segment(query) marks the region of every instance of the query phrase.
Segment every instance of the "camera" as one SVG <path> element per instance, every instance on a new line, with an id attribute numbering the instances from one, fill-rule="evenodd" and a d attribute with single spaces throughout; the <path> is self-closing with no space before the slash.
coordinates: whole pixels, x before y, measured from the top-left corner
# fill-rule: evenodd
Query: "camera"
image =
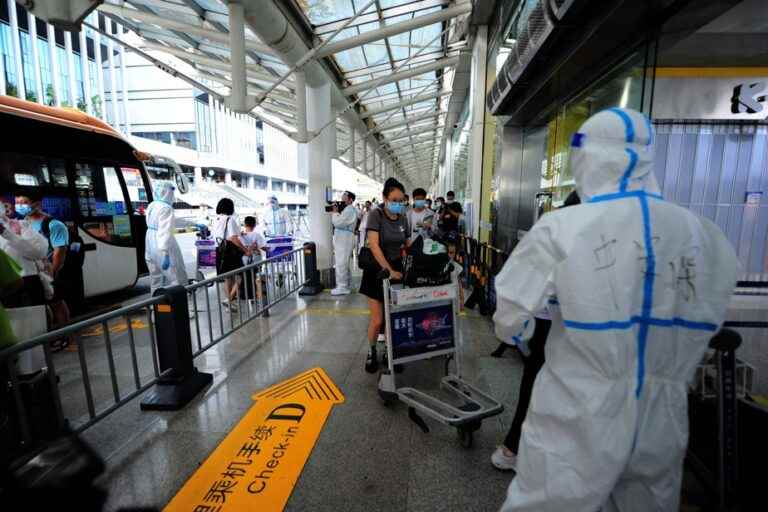
<path id="1" fill-rule="evenodd" d="M 329 213 L 333 211 L 334 206 L 336 207 L 339 213 L 341 213 L 347 206 L 347 204 L 343 201 L 327 201 L 328 205 L 325 208 L 325 212 Z"/>

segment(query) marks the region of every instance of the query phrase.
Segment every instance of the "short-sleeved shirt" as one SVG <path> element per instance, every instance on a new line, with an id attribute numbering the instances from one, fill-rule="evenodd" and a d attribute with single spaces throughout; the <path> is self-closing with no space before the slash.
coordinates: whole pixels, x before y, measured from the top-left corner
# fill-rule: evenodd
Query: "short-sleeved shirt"
<path id="1" fill-rule="evenodd" d="M 6 287 L 20 279 L 20 268 L 13 259 L 10 258 L 4 251 L 0 250 L 0 288 Z M 15 343 L 16 339 L 11 326 L 10 321 L 1 303 L 0 306 L 0 348 Z"/>
<path id="2" fill-rule="evenodd" d="M 217 244 L 226 239 L 228 239 L 233 236 L 239 236 L 241 231 L 235 216 L 219 215 L 215 221 L 213 226 L 212 233 L 214 240 Z"/>
<path id="3" fill-rule="evenodd" d="M 240 235 L 240 240 L 246 248 L 255 245 L 260 249 L 266 246 L 266 240 L 262 234 L 256 231 L 244 232 Z M 256 250 L 251 257 L 243 256 L 243 263 L 249 263 L 249 261 L 261 261 L 261 254 L 260 250 Z"/>
<path id="4" fill-rule="evenodd" d="M 66 225 L 62 222 L 55 219 L 51 219 L 48 226 L 49 231 L 49 235 L 48 239 L 51 249 L 55 249 L 69 246 L 69 231 Z M 45 236 L 43 232 L 43 224 L 44 220 L 36 220 L 31 223 L 33 229 Z"/>
<path id="5" fill-rule="evenodd" d="M 374 231 L 379 232 L 379 242 L 385 257 L 389 261 L 394 261 L 400 258 L 400 250 L 410 236 L 410 228 L 407 219 L 405 215 L 398 215 L 396 220 L 391 220 L 380 208 L 371 211 L 367 217 L 367 231 Z"/>
<path id="6" fill-rule="evenodd" d="M 427 236 L 429 235 L 429 229 L 427 229 L 425 225 L 431 225 L 434 216 L 434 212 L 427 208 L 425 208 L 420 212 L 413 209 L 409 210 L 408 213 L 409 224 L 412 232 L 411 237 L 412 239 L 416 237 L 420 234 Z"/>

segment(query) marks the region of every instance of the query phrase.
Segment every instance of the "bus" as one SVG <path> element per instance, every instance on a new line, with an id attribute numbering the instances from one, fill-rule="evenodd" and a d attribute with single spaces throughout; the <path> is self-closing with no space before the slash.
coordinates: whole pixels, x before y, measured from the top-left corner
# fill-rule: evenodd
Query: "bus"
<path id="1" fill-rule="evenodd" d="M 84 241 L 85 255 L 84 268 L 84 297 L 90 297 L 130 287 L 147 271 L 144 255 L 145 236 L 147 228 L 144 212 L 152 197 L 151 182 L 143 162 L 148 156 L 137 151 L 112 127 L 100 120 L 74 109 L 51 107 L 7 96 L 0 96 L 0 195 L 3 201 L 13 203 L 15 195 L 34 188 L 43 195 L 43 211 L 77 231 Z"/>

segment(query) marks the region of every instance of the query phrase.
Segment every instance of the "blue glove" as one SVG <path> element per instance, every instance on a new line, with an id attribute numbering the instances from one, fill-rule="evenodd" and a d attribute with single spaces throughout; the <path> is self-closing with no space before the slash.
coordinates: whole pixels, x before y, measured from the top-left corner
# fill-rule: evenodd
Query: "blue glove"
<path id="1" fill-rule="evenodd" d="M 167 254 L 165 254 L 162 261 L 161 265 L 161 269 L 164 271 L 169 269 L 171 264 L 170 260 L 170 256 Z"/>

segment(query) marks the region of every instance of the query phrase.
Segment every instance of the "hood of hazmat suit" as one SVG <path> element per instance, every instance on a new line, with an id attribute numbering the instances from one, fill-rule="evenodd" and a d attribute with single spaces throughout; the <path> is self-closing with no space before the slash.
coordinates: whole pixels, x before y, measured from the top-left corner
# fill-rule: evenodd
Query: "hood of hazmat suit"
<path id="1" fill-rule="evenodd" d="M 173 208 L 175 185 L 169 181 L 158 181 L 153 184 L 154 199 L 148 206 L 146 211 L 147 231 L 145 243 L 145 258 L 150 274 L 150 284 L 152 293 L 159 288 L 188 284 L 188 280 L 181 251 L 174 236 L 174 212 Z M 164 260 L 169 261 L 168 268 L 162 269 Z"/>
<path id="2" fill-rule="evenodd" d="M 496 281 L 498 304 L 494 319 L 497 336 L 506 341 L 526 335 L 525 322 L 547 305 L 553 320 L 545 351 L 546 361 L 536 379 L 518 453 L 518 473 L 510 485 L 502 511 L 678 511 L 683 459 L 688 441 L 687 386 L 711 339 L 723 322 L 737 276 L 737 259 L 733 249 L 716 225 L 662 199 L 653 171 L 653 126 L 644 115 L 629 109 L 610 109 L 591 116 L 573 137 L 570 163 L 582 204 L 544 215 L 524 238 L 509 258 Z"/>

